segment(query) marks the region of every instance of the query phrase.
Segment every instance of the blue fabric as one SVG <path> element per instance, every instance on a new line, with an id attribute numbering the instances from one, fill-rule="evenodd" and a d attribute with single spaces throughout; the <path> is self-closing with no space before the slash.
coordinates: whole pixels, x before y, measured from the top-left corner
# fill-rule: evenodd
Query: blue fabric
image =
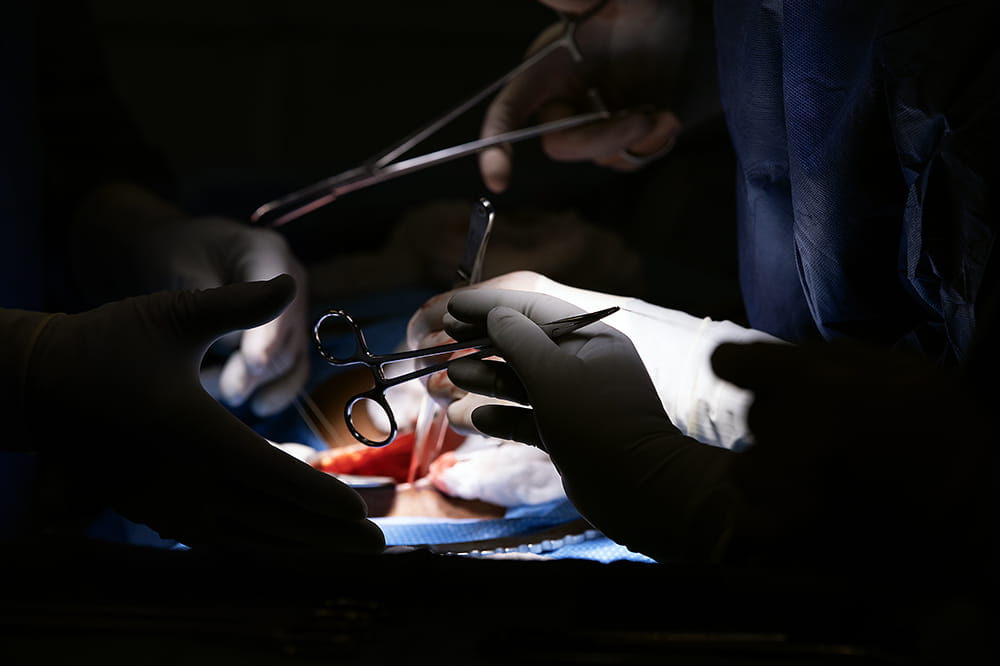
<path id="1" fill-rule="evenodd" d="M 97 516 L 86 531 L 86 535 L 93 538 L 116 543 L 124 543 L 137 546 L 160 548 L 169 550 L 184 549 L 188 547 L 172 539 L 164 539 L 154 530 L 146 525 L 132 522 L 111 509 L 107 509 Z"/>
<path id="2" fill-rule="evenodd" d="M 946 119 L 969 72 L 981 71 L 985 51 L 991 59 L 994 48 L 964 46 L 996 41 L 975 36 L 977 16 L 968 6 L 929 2 L 814 3 L 806 0 L 718 1 L 715 12 L 721 97 L 736 154 L 741 286 L 751 326 L 791 341 L 846 338 L 912 346 L 939 357 L 960 359 L 972 340 L 973 309 L 995 234 L 981 201 L 990 187 L 972 188 L 983 177 L 967 164 L 946 174 L 944 187 L 970 189 L 931 227 L 923 184 L 946 154 L 948 132 L 954 130 Z M 969 148 L 995 160 L 995 154 L 970 143 Z M 974 111 L 961 110 L 974 123 Z M 954 112 L 952 122 L 967 119 Z"/>
<path id="3" fill-rule="evenodd" d="M 749 321 L 752 326 L 789 340 L 802 340 L 816 335 L 816 329 L 803 293 L 794 252 L 792 209 L 781 73 L 781 44 L 782 2 L 740 2 L 720 3 L 716 13 L 720 90 L 729 129 L 737 153 L 739 172 L 736 179 L 740 284 Z"/>
<path id="4" fill-rule="evenodd" d="M 527 505 L 511 508 L 503 518 L 482 520 L 470 519 L 450 519 L 407 517 L 385 517 L 372 519 L 385 533 L 387 545 L 429 545 L 481 540 L 513 536 L 551 527 L 577 519 L 580 515 L 568 500 L 563 499 L 537 505 Z M 590 538 L 574 543 L 567 543 L 558 548 L 540 554 L 551 559 L 586 559 L 602 562 L 623 561 L 654 562 L 650 558 L 631 551 L 596 531 Z"/>
<path id="5" fill-rule="evenodd" d="M 420 546 L 507 537 L 555 526 L 580 518 L 579 514 L 567 500 L 556 500 L 543 504 L 514 507 L 503 518 L 486 520 L 407 517 L 392 518 L 381 517 L 372 519 L 383 531 L 388 546 Z M 188 550 L 187 546 L 175 541 L 161 538 L 150 528 L 129 521 L 110 510 L 101 515 L 88 532 L 89 536 L 110 541 L 171 550 Z M 592 531 L 587 539 L 573 543 L 565 543 L 561 547 L 542 553 L 544 557 L 552 559 L 582 559 L 606 563 L 620 561 L 655 563 L 652 559 L 631 551 L 597 531 Z"/>
<path id="6" fill-rule="evenodd" d="M 511 507 L 503 518 L 490 520 L 454 520 L 434 518 L 397 518 L 379 517 L 372 519 L 385 533 L 388 545 L 424 545 L 479 540 L 517 535 L 564 523 L 581 517 L 567 500 L 556 500 L 545 504 Z M 406 326 L 410 316 L 435 293 L 424 289 L 403 289 L 351 298 L 326 306 L 341 308 L 349 312 L 358 320 L 366 322 L 363 327 L 366 340 L 373 351 L 380 353 L 390 352 L 405 339 Z M 544 555 L 554 559 L 585 559 L 603 562 L 622 560 L 653 562 L 649 558 L 633 552 L 596 532 L 592 537 L 578 543 L 567 544 Z M 277 415 L 257 421 L 253 426 L 256 431 L 273 441 L 293 441 L 310 445 L 321 451 L 327 445 L 316 437 L 292 406 Z M 306 389 L 311 392 L 342 370 L 329 365 L 317 354 L 311 354 L 311 375 Z M 130 539 L 147 536 L 127 525 L 118 534 Z M 104 526 L 103 534 L 109 534 L 108 524 Z M 314 319 L 322 313 L 318 311 L 311 314 Z M 242 418 L 252 418 L 249 414 L 241 413 Z"/>

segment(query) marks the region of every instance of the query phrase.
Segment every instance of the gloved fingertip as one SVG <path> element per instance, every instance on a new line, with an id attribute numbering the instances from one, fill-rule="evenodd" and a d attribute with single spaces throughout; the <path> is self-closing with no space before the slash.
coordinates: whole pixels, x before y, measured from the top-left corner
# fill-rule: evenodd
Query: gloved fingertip
<path id="1" fill-rule="evenodd" d="M 531 410 L 526 408 L 491 405 L 483 405 L 474 409 L 470 415 L 470 422 L 482 434 L 500 439 L 520 442 L 545 450 L 537 430 Z"/>
<path id="2" fill-rule="evenodd" d="M 246 394 L 228 394 L 222 393 L 218 398 L 222 403 L 229 407 L 236 408 L 241 407 L 246 402 L 247 396 Z"/>
<path id="3" fill-rule="evenodd" d="M 752 381 L 755 373 L 752 366 L 754 365 L 752 355 L 748 356 L 746 346 L 733 343 L 721 343 L 713 352 L 710 358 L 711 367 L 716 376 L 723 380 L 744 388 Z"/>
<path id="4" fill-rule="evenodd" d="M 283 396 L 277 396 L 270 394 L 256 396 L 250 403 L 250 408 L 254 415 L 260 418 L 266 418 L 274 415 L 280 412 L 293 401 Z"/>
<path id="5" fill-rule="evenodd" d="M 484 183 L 491 192 L 498 194 L 506 190 L 509 184 L 511 165 L 510 151 L 499 147 L 492 147 L 481 152 L 479 160 L 480 169 Z"/>
<path id="6" fill-rule="evenodd" d="M 275 303 L 288 304 L 294 297 L 296 289 L 296 281 L 294 277 L 287 273 L 281 273 L 269 279 L 255 280 L 251 280 L 246 283 L 258 291 L 263 291 L 267 293 L 267 300 Z"/>
<path id="7" fill-rule="evenodd" d="M 365 519 L 358 524 L 358 539 L 354 541 L 355 547 L 351 549 L 361 554 L 379 554 L 383 552 L 386 546 L 386 541 L 385 534 L 378 525 L 370 520 Z"/>
<path id="8" fill-rule="evenodd" d="M 484 178 L 484 184 L 491 193 L 496 194 L 501 194 L 508 188 L 508 178 L 496 175 L 497 174 L 490 174 Z"/>
<path id="9" fill-rule="evenodd" d="M 502 439 L 507 439 L 506 433 L 498 433 L 493 419 L 488 406 L 481 406 L 476 408 L 471 412 L 469 420 L 476 430 L 485 435 Z"/>
<path id="10" fill-rule="evenodd" d="M 448 379 L 457 387 L 466 391 L 474 390 L 475 386 L 473 380 L 479 375 L 478 370 L 478 365 L 479 361 L 474 359 L 460 358 L 451 362 L 446 371 Z"/>
<path id="11" fill-rule="evenodd" d="M 264 281 L 273 285 L 277 288 L 288 289 L 294 290 L 296 283 L 295 277 L 288 273 L 281 273 L 266 281 Z"/>
<path id="12" fill-rule="evenodd" d="M 240 352 L 235 352 L 226 362 L 219 376 L 218 382 L 219 394 L 223 402 L 232 407 L 237 407 L 243 405 L 256 388 L 256 378 L 248 369 Z"/>
<path id="13" fill-rule="evenodd" d="M 714 372 L 721 377 L 726 372 L 731 369 L 734 364 L 740 357 L 738 346 L 731 343 L 720 343 L 712 353 L 710 359 L 711 366 Z"/>
<path id="14" fill-rule="evenodd" d="M 292 302 L 295 292 L 294 279 L 287 275 L 283 274 L 267 281 L 253 282 L 239 282 L 208 289 L 179 292 L 174 298 L 173 309 L 180 326 L 197 331 L 207 338 L 206 344 L 210 344 L 222 336 L 233 331 L 251 329 L 273 320 Z"/>
<path id="15" fill-rule="evenodd" d="M 713 352 L 710 358 L 710 362 L 713 372 L 720 378 L 741 387 L 753 390 L 764 389 L 792 381 L 804 371 L 797 358 L 798 348 L 793 345 L 762 342 L 751 342 L 747 343 L 722 343 Z"/>

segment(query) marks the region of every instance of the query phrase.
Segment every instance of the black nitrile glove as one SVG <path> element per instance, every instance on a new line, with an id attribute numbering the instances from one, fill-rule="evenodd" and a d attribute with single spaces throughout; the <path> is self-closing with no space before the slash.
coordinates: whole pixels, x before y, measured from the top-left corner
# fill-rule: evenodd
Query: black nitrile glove
<path id="1" fill-rule="evenodd" d="M 993 549 L 997 475 L 996 434 L 982 405 L 954 372 L 948 372 L 917 356 L 851 343 L 833 343 L 799 346 L 756 343 L 720 345 L 711 358 L 717 375 L 755 393 L 748 419 L 756 444 L 740 457 L 733 474 L 734 483 L 752 511 L 741 531 L 752 541 L 741 546 L 775 561 L 827 563 L 844 572 L 853 569 L 917 573 L 923 583 L 967 569 Z"/>
<path id="2" fill-rule="evenodd" d="M 851 626 L 862 629 L 866 640 L 923 663 L 995 664 L 998 586 L 997 564 L 1000 547 L 996 525 L 1000 472 L 995 421 L 995 368 L 972 352 L 967 361 L 985 381 L 974 385 L 964 371 L 947 371 L 921 357 L 855 343 L 839 342 L 807 345 L 727 344 L 718 346 L 711 361 L 716 374 L 755 393 L 747 418 L 756 444 L 739 455 L 732 471 L 733 486 L 745 506 L 728 545 L 727 559 L 816 572 L 835 585 L 817 595 L 819 607 L 850 609 Z M 988 362 L 993 352 L 991 346 L 982 351 Z"/>
<path id="3" fill-rule="evenodd" d="M 686 438 L 672 425 L 630 339 L 601 321 L 553 341 L 537 325 L 580 313 L 578 308 L 553 297 L 535 293 L 484 288 L 457 293 L 450 301 L 445 330 L 457 339 L 468 339 L 486 330 L 506 363 L 495 361 L 459 360 L 451 365 L 448 375 L 457 386 L 470 391 L 529 405 L 531 409 L 508 405 L 482 405 L 473 412 L 472 423 L 485 434 L 534 444 L 547 450 L 559 471 L 568 496 L 583 516 L 617 542 L 658 559 L 714 557 L 725 527 L 725 519 L 703 516 L 706 499 L 726 490 L 725 477 L 733 453 Z"/>
<path id="4" fill-rule="evenodd" d="M 190 545 L 257 545 L 291 549 L 310 547 L 352 552 L 380 552 L 385 542 L 380 530 L 366 519 L 366 507 L 358 495 L 342 483 L 279 450 L 247 427 L 202 389 L 198 370 L 206 349 L 218 338 L 231 331 L 250 328 L 273 319 L 294 297 L 294 280 L 285 275 L 263 282 L 238 283 L 214 289 L 164 292 L 113 302 L 82 314 L 52 316 L 42 325 L 26 355 L 22 397 L 24 422 L 31 430 L 34 447 L 69 471 L 89 497 L 104 501 L 130 520 L 147 524 L 163 536 Z"/>

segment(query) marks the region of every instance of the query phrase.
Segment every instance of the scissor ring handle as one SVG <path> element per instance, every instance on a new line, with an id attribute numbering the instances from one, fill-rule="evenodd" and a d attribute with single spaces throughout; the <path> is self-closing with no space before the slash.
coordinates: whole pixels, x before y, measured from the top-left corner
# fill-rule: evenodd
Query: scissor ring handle
<path id="1" fill-rule="evenodd" d="M 359 441 L 371 447 L 382 447 L 387 445 L 395 439 L 398 433 L 398 427 L 393 413 L 382 389 L 377 387 L 371 390 L 355 395 L 346 403 L 344 411 L 346 424 L 352 435 Z M 352 416 L 355 404 L 363 400 L 370 400 L 378 404 L 388 418 L 390 429 L 386 437 L 381 440 L 372 440 L 359 431 L 354 424 Z"/>
<path id="2" fill-rule="evenodd" d="M 314 325 L 313 332 L 314 341 L 321 356 L 328 362 L 334 365 L 351 365 L 361 362 L 363 357 L 370 356 L 361 328 L 349 313 L 343 310 L 336 309 L 328 311 L 321 315 Z M 349 358 L 338 357 L 327 351 L 322 342 L 320 334 L 320 329 L 324 321 L 333 317 L 345 320 L 355 335 L 355 349 L 354 356 Z"/>

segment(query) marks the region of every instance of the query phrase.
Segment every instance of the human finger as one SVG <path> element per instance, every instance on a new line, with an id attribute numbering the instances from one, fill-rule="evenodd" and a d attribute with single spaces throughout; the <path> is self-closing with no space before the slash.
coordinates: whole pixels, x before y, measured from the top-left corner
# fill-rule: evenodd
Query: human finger
<path id="1" fill-rule="evenodd" d="M 465 396 L 467 392 L 453 383 L 450 378 L 447 371 L 440 371 L 428 375 L 425 383 L 428 394 L 436 401 L 443 404 L 448 404 Z"/>
<path id="2" fill-rule="evenodd" d="M 447 405 L 447 411 L 449 423 L 456 432 L 467 435 L 481 433 L 472 422 L 472 414 L 480 407 L 485 405 L 512 404 L 502 400 L 475 393 L 468 393 Z"/>
<path id="3" fill-rule="evenodd" d="M 524 291 L 538 291 L 546 280 L 543 276 L 533 271 L 521 270 L 499 275 L 466 287 L 462 287 L 438 294 L 425 301 L 411 317 L 407 324 L 407 344 L 409 349 L 417 349 L 452 341 L 449 335 L 444 338 L 435 337 L 444 330 L 443 320 L 445 319 L 449 300 L 457 292 L 485 288 L 500 288 Z"/>
<path id="4" fill-rule="evenodd" d="M 195 332 L 204 341 L 211 342 L 225 334 L 237 330 L 255 327 L 273 319 L 284 309 L 294 296 L 295 282 L 289 275 L 280 275 L 272 279 L 265 281 L 232 284 L 210 289 L 188 291 L 173 296 L 176 302 L 172 303 L 173 324 L 178 331 Z"/>
<path id="5" fill-rule="evenodd" d="M 800 347 L 794 344 L 759 343 L 723 343 L 716 348 L 711 357 L 711 367 L 717 376 L 738 386 L 757 392 L 779 390 L 800 384 L 807 380 L 814 379 L 818 371 L 826 372 L 830 366 L 826 363 L 816 364 L 816 357 L 812 358 Z"/>
<path id="6" fill-rule="evenodd" d="M 673 113 L 666 111 L 650 112 L 629 110 L 617 113 L 609 119 L 549 134 L 542 138 L 543 147 L 548 157 L 558 161 L 582 161 L 589 160 L 599 164 L 624 170 L 637 168 L 647 156 L 660 154 L 672 147 L 680 130 L 680 122 Z M 564 113 L 563 109 L 553 109 L 546 112 L 557 114 Z"/>
<path id="7" fill-rule="evenodd" d="M 538 431 L 533 411 L 529 408 L 524 407 L 501 405 L 485 405 L 479 407 L 472 412 L 472 421 L 477 431 L 483 434 L 500 439 L 517 441 L 544 449 L 542 439 Z"/>
<path id="8" fill-rule="evenodd" d="M 622 171 L 632 171 L 641 168 L 667 154 L 674 148 L 682 128 L 680 120 L 671 111 L 656 111 L 650 113 L 651 127 L 637 139 L 632 141 L 613 153 L 594 160 L 599 165 Z"/>
<path id="9" fill-rule="evenodd" d="M 447 310 L 448 301 L 453 294 L 452 290 L 435 295 L 423 303 L 411 316 L 407 324 L 406 334 L 407 346 L 411 349 L 419 349 L 430 345 L 428 341 L 429 336 L 442 330 L 442 318 Z"/>
<path id="10" fill-rule="evenodd" d="M 448 370 L 448 376 L 455 385 L 465 390 L 493 398 L 498 398 L 522 404 L 528 404 L 528 397 L 523 385 L 511 367 L 504 361 L 464 359 L 459 359 L 451 364 Z"/>
<path id="11" fill-rule="evenodd" d="M 480 137 L 487 138 L 521 128 L 534 113 L 559 90 L 561 86 L 553 86 L 553 81 L 561 81 L 572 75 L 572 61 L 564 56 L 549 56 L 531 68 L 521 73 L 504 86 L 487 108 L 480 130 Z M 508 144 L 503 144 L 483 150 L 478 156 L 481 175 L 488 189 L 495 193 L 503 192 L 508 186 L 512 170 L 513 148 Z M 555 23 L 542 32 L 529 49 L 529 53 L 536 51 L 556 38 L 561 30 L 561 24 Z"/>
<path id="12" fill-rule="evenodd" d="M 275 414 L 292 404 L 303 388 L 308 380 L 309 372 L 308 360 L 304 349 L 295 355 L 290 368 L 282 374 L 257 388 L 250 403 L 253 413 L 260 417 L 267 417 Z"/>
<path id="13" fill-rule="evenodd" d="M 219 387 L 222 399 L 231 406 L 241 405 L 253 395 L 252 407 L 259 416 L 268 416 L 288 406 L 307 381 L 309 372 L 304 318 L 297 312 L 287 310 L 267 324 L 245 331 L 242 336 L 239 349 L 229 355 L 219 377 Z M 256 393 L 265 387 L 266 395 Z"/>

